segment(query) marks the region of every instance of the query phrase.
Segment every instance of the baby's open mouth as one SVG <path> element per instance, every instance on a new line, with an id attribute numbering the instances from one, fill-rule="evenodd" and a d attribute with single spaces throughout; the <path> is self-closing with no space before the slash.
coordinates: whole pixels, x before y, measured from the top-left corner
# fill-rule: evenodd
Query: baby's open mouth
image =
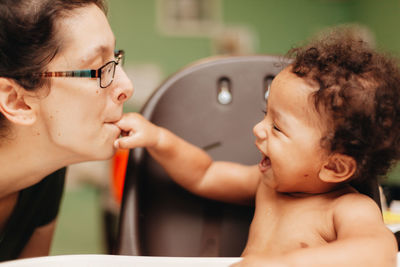
<path id="1" fill-rule="evenodd" d="M 260 171 L 263 172 L 267 170 L 271 165 L 271 161 L 270 161 L 269 157 L 268 157 L 264 155 L 263 156 L 263 157 L 260 163 L 259 164 Z"/>

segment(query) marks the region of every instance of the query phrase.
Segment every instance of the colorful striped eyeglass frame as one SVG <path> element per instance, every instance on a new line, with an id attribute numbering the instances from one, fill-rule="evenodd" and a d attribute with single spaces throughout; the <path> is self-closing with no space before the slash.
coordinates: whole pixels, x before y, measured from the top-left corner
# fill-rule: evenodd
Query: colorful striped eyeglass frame
<path id="1" fill-rule="evenodd" d="M 39 76 L 44 78 L 59 77 L 76 77 L 81 78 L 79 77 L 94 78 L 99 78 L 100 80 L 100 87 L 102 88 L 106 88 L 112 83 L 115 71 L 116 65 L 118 65 L 122 60 L 123 62 L 124 53 L 125 55 L 124 50 L 118 50 L 116 51 L 115 52 L 115 56 L 116 60 L 110 61 L 105 64 L 98 69 L 75 70 L 69 71 L 50 71 L 37 74 L 39 75 Z M 113 64 L 113 71 L 111 79 L 106 85 L 102 85 L 101 78 L 102 69 L 110 64 Z"/>

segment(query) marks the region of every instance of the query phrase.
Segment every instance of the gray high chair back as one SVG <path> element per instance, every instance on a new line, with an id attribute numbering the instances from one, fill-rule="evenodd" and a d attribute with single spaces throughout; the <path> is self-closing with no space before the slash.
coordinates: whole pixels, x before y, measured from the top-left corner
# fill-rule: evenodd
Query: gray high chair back
<path id="1" fill-rule="evenodd" d="M 253 126 L 264 117 L 262 112 L 265 108 L 265 98 L 269 85 L 274 77 L 287 63 L 282 57 L 266 56 L 240 56 L 211 58 L 187 67 L 170 77 L 158 88 L 142 110 L 144 116 L 157 125 L 167 128 L 184 139 L 206 150 L 214 160 L 234 161 L 244 164 L 258 164 L 261 157 L 254 144 L 255 139 L 252 133 Z M 235 257 L 240 256 L 246 244 L 249 227 L 253 216 L 254 208 L 217 202 L 193 195 L 173 182 L 163 170 L 149 155 L 144 149 L 135 149 L 130 151 L 125 182 L 119 229 L 117 253 L 125 255 L 164 256 L 210 256 Z"/>

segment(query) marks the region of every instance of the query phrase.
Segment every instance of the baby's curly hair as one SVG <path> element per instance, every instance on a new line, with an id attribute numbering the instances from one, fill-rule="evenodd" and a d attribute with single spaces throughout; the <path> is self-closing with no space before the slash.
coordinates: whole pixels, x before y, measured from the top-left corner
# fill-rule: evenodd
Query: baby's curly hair
<path id="1" fill-rule="evenodd" d="M 294 60 L 291 65 L 291 71 L 298 76 L 307 80 L 319 88 L 312 95 L 316 110 L 321 112 L 321 107 L 328 116 L 328 133 L 321 141 L 322 146 L 333 152 L 343 153 L 354 158 L 357 163 L 357 169 L 352 178 L 357 183 L 370 179 L 376 179 L 385 175 L 393 163 L 400 158 L 400 73 L 397 60 L 373 49 L 355 33 L 354 28 L 348 27 L 340 27 L 302 47 L 291 49 L 288 54 Z"/>

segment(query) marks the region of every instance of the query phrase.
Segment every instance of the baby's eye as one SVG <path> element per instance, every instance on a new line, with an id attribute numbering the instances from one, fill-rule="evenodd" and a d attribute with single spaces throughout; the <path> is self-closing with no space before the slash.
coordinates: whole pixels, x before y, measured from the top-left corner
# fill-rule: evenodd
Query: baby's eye
<path id="1" fill-rule="evenodd" d="M 267 114 L 267 111 L 263 109 L 262 111 L 266 117 Z"/>
<path id="2" fill-rule="evenodd" d="M 280 132 L 282 131 L 274 124 L 272 125 L 274 130 Z"/>

